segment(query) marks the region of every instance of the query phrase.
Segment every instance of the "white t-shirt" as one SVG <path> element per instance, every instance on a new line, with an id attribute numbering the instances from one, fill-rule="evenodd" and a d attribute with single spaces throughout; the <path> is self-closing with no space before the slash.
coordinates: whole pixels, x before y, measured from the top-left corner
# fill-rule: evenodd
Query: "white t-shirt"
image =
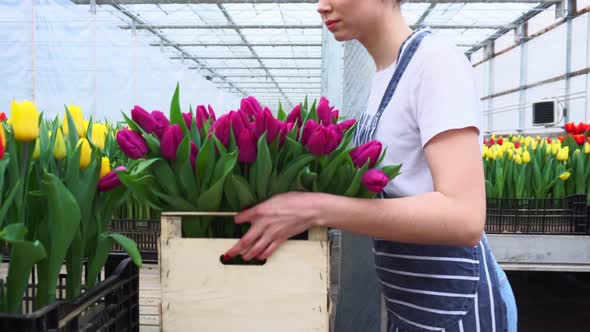
<path id="1" fill-rule="evenodd" d="M 473 66 L 463 53 L 456 47 L 434 35 L 427 35 L 423 40 L 406 69 L 389 104 L 382 115 L 375 133 L 375 139 L 380 140 L 387 149 L 387 154 L 382 165 L 402 164 L 401 173 L 384 189 L 390 197 L 405 197 L 434 191 L 431 172 L 425 157 L 423 147 L 436 135 L 450 129 L 458 129 L 475 126 L 479 131 L 479 142 L 483 144 L 481 125 L 483 119 Z M 372 115 L 376 113 L 384 93 L 397 65 L 397 61 L 389 67 L 377 72 L 373 80 L 366 111 Z"/>

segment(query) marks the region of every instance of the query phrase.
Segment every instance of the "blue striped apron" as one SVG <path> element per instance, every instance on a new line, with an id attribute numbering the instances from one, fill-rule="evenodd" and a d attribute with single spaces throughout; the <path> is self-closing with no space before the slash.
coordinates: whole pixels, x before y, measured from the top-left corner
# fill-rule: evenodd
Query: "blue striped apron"
<path id="1" fill-rule="evenodd" d="M 374 256 L 376 269 L 387 309 L 388 321 L 387 332 L 443 331 L 448 332 L 503 332 L 507 330 L 506 309 L 501 298 L 495 260 L 490 250 L 484 233 L 479 244 L 473 247 L 410 244 L 374 239 Z M 372 116 L 365 111 L 361 117 L 354 141 L 356 146 L 373 139 L 380 118 L 393 96 L 404 72 L 424 37 L 431 33 L 428 28 L 422 28 L 415 31 L 401 46 L 397 61 L 397 66 L 385 92 L 377 112 Z M 381 198 L 392 198 L 383 193 Z"/>

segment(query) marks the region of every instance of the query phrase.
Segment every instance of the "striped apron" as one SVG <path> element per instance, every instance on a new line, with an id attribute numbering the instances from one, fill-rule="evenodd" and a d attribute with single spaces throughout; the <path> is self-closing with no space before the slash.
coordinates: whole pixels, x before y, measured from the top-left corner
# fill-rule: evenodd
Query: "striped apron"
<path id="1" fill-rule="evenodd" d="M 473 247 L 410 244 L 374 239 L 374 256 L 376 269 L 387 309 L 388 321 L 387 332 L 437 331 L 454 332 L 507 332 L 506 308 L 501 297 L 495 259 L 490 251 L 485 232 L 478 245 Z M 375 115 L 364 113 L 361 117 L 354 141 L 357 146 L 373 139 L 380 117 L 389 103 L 404 72 L 424 37 L 430 33 L 429 28 L 422 28 L 415 31 L 401 46 L 395 71 Z M 392 198 L 383 193 L 381 198 Z"/>

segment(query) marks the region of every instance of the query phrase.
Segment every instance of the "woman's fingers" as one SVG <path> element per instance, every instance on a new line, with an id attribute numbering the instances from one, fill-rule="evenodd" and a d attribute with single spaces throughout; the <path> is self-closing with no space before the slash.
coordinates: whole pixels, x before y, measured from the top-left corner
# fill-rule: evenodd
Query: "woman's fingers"
<path id="1" fill-rule="evenodd" d="M 225 253 L 224 258 L 228 259 L 236 256 L 242 253 L 248 249 L 257 242 L 257 241 L 262 235 L 264 231 L 264 227 L 259 223 L 254 223 L 248 231 L 232 248 Z"/>
<path id="2" fill-rule="evenodd" d="M 257 259 L 262 260 L 264 260 L 271 256 L 278 248 L 284 241 L 285 240 L 275 240 L 267 246 L 265 250 L 261 254 L 257 256 Z"/>
<path id="3" fill-rule="evenodd" d="M 262 253 L 269 245 L 271 243 L 272 239 L 267 233 L 265 233 L 257 240 L 255 244 L 242 255 L 242 258 L 247 261 L 248 261 L 256 257 Z"/>

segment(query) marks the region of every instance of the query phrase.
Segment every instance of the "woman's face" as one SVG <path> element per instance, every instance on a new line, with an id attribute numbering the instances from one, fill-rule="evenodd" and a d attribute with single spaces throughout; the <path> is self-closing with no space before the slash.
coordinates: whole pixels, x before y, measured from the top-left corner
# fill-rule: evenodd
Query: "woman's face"
<path id="1" fill-rule="evenodd" d="M 365 34 L 370 33 L 372 25 L 379 21 L 385 11 L 391 11 L 393 0 L 319 0 L 317 10 L 322 17 L 324 23 L 338 41 L 346 41 L 356 39 L 361 39 Z"/>

